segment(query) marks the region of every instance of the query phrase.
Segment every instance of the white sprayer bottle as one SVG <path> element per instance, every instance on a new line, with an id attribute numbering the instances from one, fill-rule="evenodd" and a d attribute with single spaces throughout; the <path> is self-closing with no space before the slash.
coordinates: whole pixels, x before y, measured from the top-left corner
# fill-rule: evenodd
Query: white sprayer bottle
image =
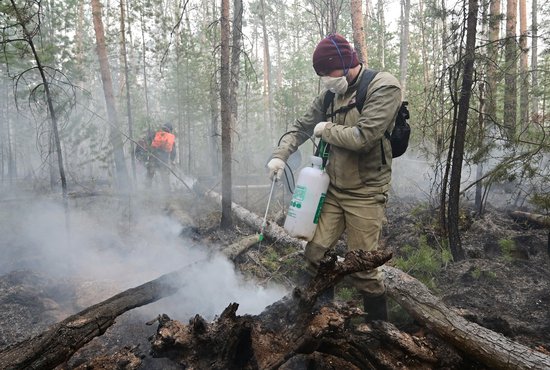
<path id="1" fill-rule="evenodd" d="M 311 156 L 311 166 L 303 168 L 300 172 L 290 204 L 285 221 L 284 228 L 291 236 L 309 241 L 312 239 L 315 232 L 330 180 L 328 174 L 322 169 L 323 161 L 321 157 Z"/>

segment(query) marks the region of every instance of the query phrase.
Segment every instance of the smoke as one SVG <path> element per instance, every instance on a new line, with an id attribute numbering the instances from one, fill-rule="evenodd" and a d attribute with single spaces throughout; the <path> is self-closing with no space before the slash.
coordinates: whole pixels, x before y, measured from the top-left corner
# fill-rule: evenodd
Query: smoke
<path id="1" fill-rule="evenodd" d="M 83 291 L 78 293 L 88 305 L 97 303 L 123 290 L 140 285 L 172 271 L 183 269 L 180 293 L 151 305 L 156 314 L 166 313 L 186 319 L 191 315 L 199 314 L 209 319 L 220 313 L 231 302 L 239 303 L 239 314 L 255 314 L 284 295 L 286 291 L 280 287 L 262 288 L 252 281 L 246 281 L 235 269 L 233 263 L 223 256 L 211 253 L 212 248 L 198 245 L 180 236 L 182 226 L 160 213 L 153 213 L 140 202 L 104 197 L 94 197 L 72 202 L 68 220 L 61 205 L 48 201 L 17 202 L 7 214 L 5 209 L 0 212 L 0 254 L 0 275 L 11 271 L 25 269 L 44 273 L 52 277 L 86 284 L 79 286 L 97 286 L 89 295 Z"/>

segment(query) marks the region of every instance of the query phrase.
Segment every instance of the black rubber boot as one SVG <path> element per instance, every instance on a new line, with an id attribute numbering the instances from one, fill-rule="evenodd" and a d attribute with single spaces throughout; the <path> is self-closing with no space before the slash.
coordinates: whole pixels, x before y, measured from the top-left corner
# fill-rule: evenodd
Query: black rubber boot
<path id="1" fill-rule="evenodd" d="M 367 315 L 365 321 L 370 322 L 377 320 L 388 321 L 388 317 L 387 300 L 386 294 L 375 296 L 364 294 L 363 299 L 364 310 Z"/>

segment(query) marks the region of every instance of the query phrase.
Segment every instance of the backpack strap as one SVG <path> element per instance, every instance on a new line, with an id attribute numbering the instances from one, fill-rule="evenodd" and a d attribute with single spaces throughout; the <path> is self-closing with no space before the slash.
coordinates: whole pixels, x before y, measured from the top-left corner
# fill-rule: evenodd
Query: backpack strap
<path id="1" fill-rule="evenodd" d="M 332 109 L 330 110 L 333 110 L 333 104 L 335 93 L 329 90 L 327 90 L 326 94 L 325 94 L 323 103 L 323 107 L 325 114 L 325 119 L 332 117 L 334 114 L 332 111 L 331 114 L 326 114 L 326 113 L 330 106 Z"/>
<path id="2" fill-rule="evenodd" d="M 363 73 L 360 81 L 356 96 L 356 107 L 360 113 L 362 111 L 366 98 L 368 88 L 373 79 L 377 75 L 378 71 L 371 69 L 366 69 Z"/>

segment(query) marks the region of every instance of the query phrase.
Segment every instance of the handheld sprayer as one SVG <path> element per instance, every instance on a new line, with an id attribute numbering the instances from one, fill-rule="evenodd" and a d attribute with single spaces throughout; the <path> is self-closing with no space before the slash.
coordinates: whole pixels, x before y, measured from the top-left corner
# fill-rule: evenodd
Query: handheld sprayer
<path id="1" fill-rule="evenodd" d="M 321 139 L 318 144 L 315 153 L 311 158 L 311 165 L 302 169 L 297 180 L 284 225 L 285 230 L 292 236 L 308 240 L 311 240 L 316 229 L 330 180 L 328 174 L 324 171 L 328 158 L 330 149 L 330 145 Z M 275 183 L 277 179 L 273 177 L 269 196 L 265 213 L 258 237 L 260 244 L 264 238 L 264 231 L 267 224 L 267 217 L 274 189 Z"/>
<path id="2" fill-rule="evenodd" d="M 267 224 L 267 217 L 272 197 L 275 183 L 277 181 L 276 176 L 273 176 L 270 192 L 266 209 L 262 224 L 261 225 L 260 232 L 258 236 L 258 241 L 261 242 L 263 241 L 264 237 L 263 233 L 265 228 Z"/>
<path id="3" fill-rule="evenodd" d="M 300 172 L 287 213 L 284 228 L 291 236 L 309 241 L 312 239 L 315 233 L 330 181 L 328 174 L 324 171 L 327 161 L 330 147 L 328 143 L 320 140 L 315 155 L 311 156 L 311 165 L 303 168 Z"/>

